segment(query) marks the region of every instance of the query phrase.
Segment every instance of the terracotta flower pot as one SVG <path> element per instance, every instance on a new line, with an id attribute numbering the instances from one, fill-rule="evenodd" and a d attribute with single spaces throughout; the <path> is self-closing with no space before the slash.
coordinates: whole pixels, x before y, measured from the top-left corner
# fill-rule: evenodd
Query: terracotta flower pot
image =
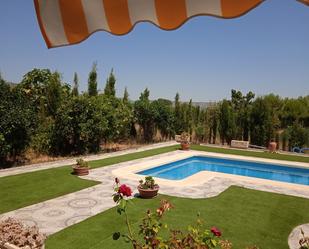
<path id="1" fill-rule="evenodd" d="M 189 143 L 181 143 L 181 149 L 184 150 L 189 150 L 190 146 Z"/>
<path id="2" fill-rule="evenodd" d="M 81 176 L 88 175 L 89 173 L 89 167 L 82 167 L 74 166 L 73 169 L 73 174 L 78 175 L 76 176 Z"/>
<path id="3" fill-rule="evenodd" d="M 268 147 L 270 152 L 275 152 L 277 147 L 277 143 L 275 142 L 271 142 L 269 143 L 269 147 Z"/>
<path id="4" fill-rule="evenodd" d="M 138 185 L 138 190 L 141 198 L 148 199 L 152 198 L 156 196 L 157 196 L 159 190 L 159 186 L 156 186 L 152 189 L 144 189 L 139 186 Z"/>

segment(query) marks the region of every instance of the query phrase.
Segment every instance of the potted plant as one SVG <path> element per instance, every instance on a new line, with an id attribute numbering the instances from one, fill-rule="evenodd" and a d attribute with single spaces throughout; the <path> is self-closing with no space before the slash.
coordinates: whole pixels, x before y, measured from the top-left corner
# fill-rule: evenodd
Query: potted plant
<path id="1" fill-rule="evenodd" d="M 156 196 L 159 190 L 159 185 L 155 183 L 155 182 L 154 178 L 150 176 L 146 176 L 145 179 L 146 180 L 141 180 L 139 181 L 138 190 L 141 198 L 143 198 L 147 199 L 152 198 Z"/>
<path id="2" fill-rule="evenodd" d="M 80 176 L 87 175 L 89 174 L 89 168 L 90 168 L 88 164 L 89 163 L 80 158 L 76 160 L 76 165 L 75 165 L 71 168 L 73 168 L 73 174 Z"/>
<path id="3" fill-rule="evenodd" d="M 181 149 L 184 150 L 189 150 L 190 146 L 189 141 L 190 143 L 190 137 L 189 133 L 185 132 L 182 132 L 182 134 L 180 136 Z"/>

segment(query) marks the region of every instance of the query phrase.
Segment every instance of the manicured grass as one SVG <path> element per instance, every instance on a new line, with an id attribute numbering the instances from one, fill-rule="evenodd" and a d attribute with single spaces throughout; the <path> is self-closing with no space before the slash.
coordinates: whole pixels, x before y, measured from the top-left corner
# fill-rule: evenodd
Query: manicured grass
<path id="1" fill-rule="evenodd" d="M 79 178 L 71 174 L 72 170 L 70 166 L 63 166 L 63 167 L 32 172 L 13 176 L 1 177 L 0 180 L 0 213 L 6 212 L 30 205 L 70 193 L 98 184 L 98 182 L 85 180 Z M 179 146 L 170 146 L 161 148 L 124 155 L 90 162 L 91 167 L 94 168 L 101 167 L 122 162 L 136 159 L 155 155 L 176 150 Z"/>
<path id="2" fill-rule="evenodd" d="M 0 213 L 3 213 L 53 198 L 73 192 L 98 184 L 98 182 L 85 180 L 71 174 L 72 170 L 69 166 L 22 174 L 13 176 L 9 176 L 0 178 Z"/>
<path id="3" fill-rule="evenodd" d="M 186 229 L 189 224 L 193 224 L 196 219 L 196 215 L 199 211 L 209 227 L 215 225 L 221 229 L 223 233 L 223 237 L 233 242 L 234 248 L 243 249 L 249 245 L 257 245 L 263 249 L 288 249 L 287 238 L 292 229 L 297 225 L 309 222 L 309 200 L 307 199 L 251 190 L 233 186 L 217 197 L 206 199 L 192 199 L 163 196 L 150 200 L 134 199 L 131 206 L 129 207 L 130 215 L 129 215 L 136 232 L 143 216 L 148 208 L 154 210 L 159 204 L 160 199 L 164 198 L 169 200 L 175 207 L 172 211 L 168 212 L 164 220 L 171 228 Z M 113 208 L 88 219 L 50 236 L 47 240 L 47 249 L 57 249 L 61 248 L 72 249 L 109 249 L 114 248 L 121 249 L 132 248 L 127 244 L 121 239 L 118 241 L 112 241 L 112 234 L 117 231 L 126 232 L 126 228 L 124 224 L 124 217 L 117 214 L 115 208 Z"/>
<path id="4" fill-rule="evenodd" d="M 255 157 L 272 159 L 281 160 L 292 161 L 309 163 L 309 157 L 293 155 L 282 154 L 265 152 L 261 152 L 249 151 L 233 149 L 221 148 L 207 146 L 195 145 L 191 145 L 191 149 L 194 150 L 204 151 L 218 153 L 231 154 L 235 155 L 248 156 Z"/>

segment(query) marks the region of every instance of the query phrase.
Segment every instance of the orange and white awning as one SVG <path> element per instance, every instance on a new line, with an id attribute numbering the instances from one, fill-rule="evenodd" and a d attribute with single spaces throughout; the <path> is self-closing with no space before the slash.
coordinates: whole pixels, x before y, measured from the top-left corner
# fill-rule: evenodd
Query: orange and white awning
<path id="1" fill-rule="evenodd" d="M 34 0 L 38 19 L 42 33 L 48 47 L 54 47 L 79 43 L 84 40 L 95 31 L 102 30 L 109 32 L 116 35 L 122 35 L 131 31 L 136 23 L 143 21 L 151 22 L 161 28 L 167 30 L 175 29 L 181 26 L 185 21 L 194 16 L 201 15 L 209 15 L 224 18 L 233 18 L 243 15 L 264 1 L 262 0 Z M 299 0 L 304 3 L 309 5 L 309 0 Z"/>

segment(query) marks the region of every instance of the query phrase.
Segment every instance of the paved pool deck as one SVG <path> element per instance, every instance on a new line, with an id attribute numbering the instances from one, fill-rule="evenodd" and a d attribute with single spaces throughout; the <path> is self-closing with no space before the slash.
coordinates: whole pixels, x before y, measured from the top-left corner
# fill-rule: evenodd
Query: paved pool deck
<path id="1" fill-rule="evenodd" d="M 175 151 L 167 153 L 117 164 L 91 170 L 89 175 L 81 178 L 102 182 L 95 186 L 50 200 L 16 210 L 0 215 L 0 219 L 4 219 L 8 217 L 13 217 L 23 221 L 29 225 L 37 225 L 42 232 L 50 235 L 115 206 L 111 197 L 113 190 L 115 177 L 119 177 L 122 183 L 127 184 L 133 188 L 135 194 L 137 191 L 136 187 L 141 176 L 135 174 L 135 172 L 164 163 L 173 161 L 196 155 L 202 155 L 229 158 L 242 160 L 246 160 L 270 162 L 309 168 L 309 164 L 303 163 L 286 162 L 282 161 L 249 157 L 237 156 L 215 153 L 191 151 Z M 160 193 L 173 196 L 193 198 L 206 198 L 216 196 L 232 185 L 240 186 L 245 188 L 309 198 L 309 186 L 277 182 L 261 179 L 230 175 L 219 173 L 201 172 L 182 181 L 172 181 L 161 179 L 156 179 L 160 186 Z M 297 227 L 291 234 L 289 238 L 289 244 L 291 249 L 298 249 L 297 244 L 299 233 Z M 303 226 L 306 231 L 308 224 Z"/>

